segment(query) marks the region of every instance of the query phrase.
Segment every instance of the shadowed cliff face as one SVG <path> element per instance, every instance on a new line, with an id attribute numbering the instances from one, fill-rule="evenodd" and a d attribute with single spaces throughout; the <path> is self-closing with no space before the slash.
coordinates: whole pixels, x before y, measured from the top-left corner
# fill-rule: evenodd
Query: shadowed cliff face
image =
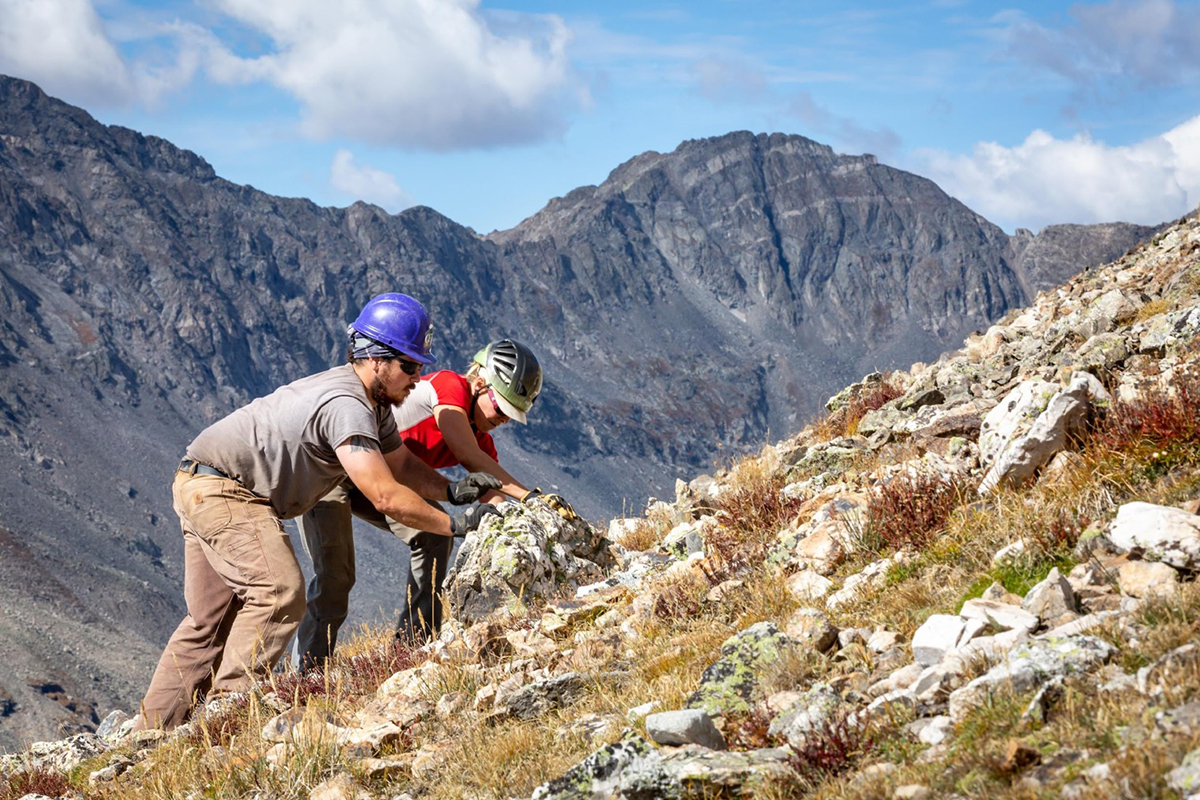
<path id="1" fill-rule="evenodd" d="M 16 581 L 0 581 L 0 606 L 29 612 L 0 621 L 0 648 L 18 654 L 0 669 L 0 690 L 12 696 L 17 709 L 0 719 L 0 746 L 27 736 L 49 736 L 65 705 L 31 686 L 53 684 L 84 703 L 134 705 L 166 637 L 181 615 L 181 541 L 169 498 L 169 477 L 185 445 L 203 426 L 256 396 L 342 360 L 345 326 L 370 295 L 399 289 L 422 300 L 434 316 L 440 365 L 461 370 L 482 342 L 507 334 L 528 342 L 542 357 L 548 380 L 528 427 L 500 432 L 501 458 L 533 482 L 558 488 L 594 519 L 672 490 L 674 480 L 706 469 L 718 458 L 796 429 L 831 392 L 867 371 L 931 358 L 1025 299 L 1006 235 L 923 179 L 795 136 L 738 134 L 683 143 L 673 154 L 645 153 L 620 166 L 602 186 L 577 189 L 514 229 L 484 238 L 425 207 L 393 215 L 363 204 L 335 210 L 220 180 L 204 160 L 163 140 L 104 125 L 25 82 L 0 77 L 0 459 L 0 519 L 12 551 L 62 587 L 33 597 Z M 370 532 L 359 538 L 358 620 L 393 607 L 406 553 L 396 543 Z M 1054 245 L 1038 262 L 1041 275 L 1073 271 L 1125 251 L 1138 234 L 1132 229 L 1079 260 L 1070 240 Z"/>

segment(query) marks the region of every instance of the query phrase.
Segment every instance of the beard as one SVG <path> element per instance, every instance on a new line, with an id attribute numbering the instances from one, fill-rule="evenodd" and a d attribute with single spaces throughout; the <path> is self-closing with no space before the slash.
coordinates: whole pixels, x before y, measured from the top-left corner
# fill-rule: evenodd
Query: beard
<path id="1" fill-rule="evenodd" d="M 388 407 L 400 406 L 412 389 L 412 384 L 407 385 L 403 391 L 397 396 L 389 392 L 381 380 L 377 377 L 373 378 L 369 388 L 369 395 L 371 399 L 376 405 Z"/>

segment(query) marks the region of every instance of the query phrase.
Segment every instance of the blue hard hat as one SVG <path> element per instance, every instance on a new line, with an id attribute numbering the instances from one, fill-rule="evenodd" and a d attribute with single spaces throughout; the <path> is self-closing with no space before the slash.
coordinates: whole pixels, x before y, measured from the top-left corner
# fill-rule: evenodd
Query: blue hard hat
<path id="1" fill-rule="evenodd" d="M 432 331 L 429 315 L 422 304 L 410 296 L 399 293 L 383 293 L 369 300 L 353 323 L 352 328 L 364 336 L 389 347 L 423 364 L 434 364 L 437 358 L 431 353 Z"/>

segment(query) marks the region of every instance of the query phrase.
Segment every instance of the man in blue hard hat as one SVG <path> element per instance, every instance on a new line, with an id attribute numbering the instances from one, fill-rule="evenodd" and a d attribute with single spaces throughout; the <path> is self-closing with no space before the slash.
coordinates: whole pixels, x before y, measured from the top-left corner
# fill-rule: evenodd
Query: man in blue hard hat
<path id="1" fill-rule="evenodd" d="M 293 382 L 237 410 L 202 431 L 189 446 L 174 478 L 173 495 L 185 539 L 184 593 L 188 613 L 169 639 L 142 704 L 140 727 L 172 728 L 181 723 L 204 695 L 244 691 L 272 670 L 305 613 L 303 577 L 281 520 L 301 515 L 348 476 L 378 511 L 415 528 L 446 537 L 464 534 L 495 508 L 483 504 L 452 518 L 423 499 L 453 496 L 470 503 L 501 483 L 489 475 L 474 472 L 454 485 L 402 447 L 392 411 L 411 391 L 423 366 L 434 363 L 428 314 L 420 303 L 404 294 L 392 293 L 372 297 L 348 330 L 348 363 Z"/>

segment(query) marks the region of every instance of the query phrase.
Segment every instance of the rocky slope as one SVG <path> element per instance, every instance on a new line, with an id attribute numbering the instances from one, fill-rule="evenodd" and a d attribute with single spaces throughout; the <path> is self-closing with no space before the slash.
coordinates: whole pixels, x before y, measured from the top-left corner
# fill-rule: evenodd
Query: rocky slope
<path id="1" fill-rule="evenodd" d="M 775 432 L 790 432 L 817 409 L 825 395 L 861 371 L 932 356 L 1025 299 L 1009 237 L 923 179 L 792 136 L 739 134 L 685 143 L 673 154 L 646 153 L 618 168 L 604 184 L 575 191 L 516 228 L 484 238 L 425 207 L 392 216 L 366 204 L 332 210 L 223 181 L 202 158 L 155 137 L 101 124 L 22 81 L 0 77 L 0 459 L 0 521 L 5 569 L 58 589 L 34 592 L 17 580 L 0 582 L 0 642 L 13 656 L 0 665 L 0 690 L 14 699 L 0 719 L 0 740 L 10 745 L 65 725 L 92 726 L 95 709 L 136 700 L 162 641 L 181 613 L 179 540 L 166 486 L 181 449 L 203 425 L 247 400 L 339 360 L 342 328 L 368 296 L 399 288 L 424 300 L 434 311 L 443 363 L 460 369 L 482 339 L 517 334 L 544 355 L 549 383 L 533 426 L 502 433 L 501 450 L 518 473 L 557 487 L 593 517 L 668 490 L 672 479 Z M 363 538 L 357 614 L 391 607 L 403 572 L 403 549 L 368 532 Z M 1076 271 L 1091 264 L 1064 239 L 1031 260 L 1041 274 Z M 1130 227 L 1087 256 L 1115 256 L 1145 232 Z"/>
<path id="2" fill-rule="evenodd" d="M 530 796 L 536 800 L 657 797 L 1189 797 L 1200 778 L 1200 583 L 1200 428 L 1193 415 L 1200 392 L 1200 218 L 1192 216 L 1121 259 L 1048 292 L 931 364 L 868 377 L 830 398 L 827 418 L 729 469 L 677 484 L 676 499 L 649 508 L 645 517 L 613 520 L 607 540 L 584 522 L 563 519 L 541 502 L 513 505 L 471 537 L 450 586 L 454 615 L 440 640 L 414 653 L 358 641 L 322 676 L 302 682 L 286 676 L 247 697 L 218 700 L 177 733 L 128 735 L 118 712 L 96 733 L 38 746 L 2 764 L 13 793 L 33 784 L 102 797 L 142 792 L 283 795 L 318 798 Z"/>

